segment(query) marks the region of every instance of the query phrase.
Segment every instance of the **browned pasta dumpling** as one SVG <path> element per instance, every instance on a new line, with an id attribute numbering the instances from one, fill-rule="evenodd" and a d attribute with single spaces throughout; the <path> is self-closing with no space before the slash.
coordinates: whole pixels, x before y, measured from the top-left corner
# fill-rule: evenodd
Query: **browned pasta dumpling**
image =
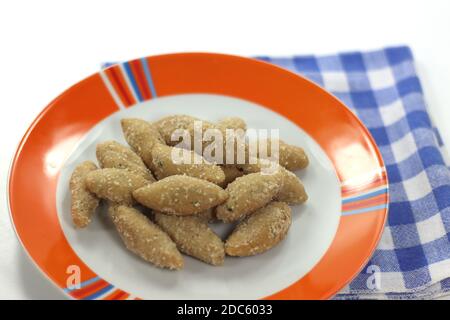
<path id="1" fill-rule="evenodd" d="M 130 172 L 124 169 L 106 168 L 105 169 L 101 169 L 90 172 L 86 177 L 86 185 L 87 189 L 95 194 L 100 198 L 110 201 L 114 203 L 130 205 L 134 203 L 132 195 L 133 191 L 150 183 L 150 182 L 139 175 Z"/>
<path id="2" fill-rule="evenodd" d="M 179 148 L 158 144 L 153 148 L 152 155 L 152 164 L 151 169 L 159 180 L 169 176 L 176 175 L 185 175 L 205 180 L 217 184 L 221 184 L 225 179 L 225 175 L 222 168 L 205 160 L 204 158 L 192 151 L 186 150 Z M 189 159 L 185 159 L 187 163 L 177 163 L 173 158 L 175 152 L 181 159 L 181 153 L 186 153 Z M 197 163 L 195 163 L 195 158 L 197 158 Z"/>
<path id="3" fill-rule="evenodd" d="M 149 208 L 165 213 L 177 215 L 188 215 L 197 214 L 205 211 L 222 203 L 227 199 L 228 195 L 222 188 L 210 182 L 196 178 L 191 177 L 184 175 L 175 175 L 163 179 L 136 190 L 133 193 L 134 198 L 143 205 Z"/>
<path id="4" fill-rule="evenodd" d="M 165 232 L 152 222 L 144 215 L 136 209 L 127 206 L 119 205 L 112 205 L 109 209 L 109 213 L 116 228 L 126 247 L 131 251 L 143 259 L 159 267 L 177 270 L 182 269 L 184 265 L 183 259 L 175 244 Z"/>
<path id="5" fill-rule="evenodd" d="M 216 212 L 217 218 L 225 222 L 231 222 L 236 221 L 262 207 L 271 201 L 278 193 L 282 184 L 282 175 L 278 170 L 276 173 L 270 174 L 263 174 L 260 172 L 249 174 L 238 178 L 233 182 L 227 186 L 226 191 L 228 194 L 228 198 L 226 202 L 218 206 Z"/>
<path id="6" fill-rule="evenodd" d="M 223 265 L 225 253 L 222 240 L 211 230 L 206 222 L 199 217 L 193 216 L 176 216 L 159 213 L 155 213 L 155 221 L 171 238 L 176 244 L 179 250 L 182 252 L 212 265 Z"/>
<path id="7" fill-rule="evenodd" d="M 250 256 L 264 252 L 272 248 L 284 239 L 291 225 L 291 209 L 286 203 L 280 202 L 273 202 L 255 212 L 255 213 L 241 221 L 226 241 L 225 246 L 225 253 L 231 256 Z"/>
<path id="8" fill-rule="evenodd" d="M 71 194 L 71 214 L 74 225 L 79 228 L 84 228 L 91 222 L 91 218 L 95 211 L 99 203 L 99 199 L 91 192 L 86 188 L 85 181 L 87 175 L 92 172 L 98 169 L 94 163 L 90 161 L 85 161 L 76 167 L 71 177 L 69 186 Z"/>
<path id="9" fill-rule="evenodd" d="M 132 148 L 142 159 L 147 166 L 151 166 L 150 165 L 152 161 L 151 152 L 154 146 L 158 143 L 165 143 L 161 136 L 159 132 L 153 125 L 148 122 L 141 119 L 127 118 L 129 119 L 122 119 L 121 124 L 124 135 L 127 142 Z"/>
<path id="10" fill-rule="evenodd" d="M 122 145 L 114 141 L 107 141 L 97 145 L 96 152 L 97 159 L 99 163 L 101 168 L 109 168 L 124 169 L 136 174 L 140 175 L 144 178 L 152 182 L 156 181 L 155 180 L 152 174 L 138 155 L 129 148 Z"/>

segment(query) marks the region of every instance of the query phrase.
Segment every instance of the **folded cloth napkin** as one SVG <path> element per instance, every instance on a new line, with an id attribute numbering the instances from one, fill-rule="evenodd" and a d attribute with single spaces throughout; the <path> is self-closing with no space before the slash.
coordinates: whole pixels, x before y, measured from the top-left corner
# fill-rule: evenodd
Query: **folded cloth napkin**
<path id="1" fill-rule="evenodd" d="M 334 298 L 339 299 L 427 299 L 440 297 L 450 293 L 450 174 L 448 158 L 438 131 L 433 125 L 427 112 L 419 79 L 416 73 L 412 53 L 408 47 L 403 46 L 368 52 L 355 52 L 324 56 L 300 56 L 284 58 L 258 57 L 260 59 L 301 74 L 334 94 L 357 115 L 368 128 L 376 141 L 384 159 L 389 179 L 390 199 L 388 221 L 381 240 L 372 258 L 357 277 Z M 374 277 L 373 270 L 379 271 L 378 285 L 368 285 L 369 277 Z"/>
<path id="2" fill-rule="evenodd" d="M 358 116 L 368 128 L 376 141 L 384 159 L 389 179 L 390 199 L 388 221 L 381 240 L 372 258 L 357 277 L 334 298 L 339 299 L 402 299 L 435 298 L 450 294 L 450 172 L 446 155 L 439 133 L 433 125 L 427 112 L 420 83 L 415 70 L 411 50 L 406 46 L 367 52 L 355 52 L 324 56 L 299 56 L 284 58 L 261 57 L 257 58 L 301 74 L 334 94 Z M 376 285 L 369 285 L 373 276 L 377 277 Z"/>

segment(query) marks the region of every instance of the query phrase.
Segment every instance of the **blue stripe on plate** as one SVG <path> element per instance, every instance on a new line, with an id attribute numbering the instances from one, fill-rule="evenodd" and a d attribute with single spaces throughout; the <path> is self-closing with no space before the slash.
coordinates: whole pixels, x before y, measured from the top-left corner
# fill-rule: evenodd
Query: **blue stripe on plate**
<path id="1" fill-rule="evenodd" d="M 127 63 L 124 63 L 124 67 L 129 78 L 134 91 L 139 101 L 142 102 L 142 96 L 140 92 L 133 74 L 129 62 L 125 62 Z"/>
<path id="2" fill-rule="evenodd" d="M 153 98 L 156 98 L 157 96 L 153 81 L 151 73 L 150 68 L 146 59 L 145 58 L 141 58 L 141 62 L 144 69 L 144 72 L 148 83 L 150 88 L 151 93 Z"/>
<path id="3" fill-rule="evenodd" d="M 113 288 L 115 287 L 112 285 L 110 285 L 98 291 L 91 295 L 84 298 L 83 300 L 93 300 L 107 292 Z"/>
<path id="4" fill-rule="evenodd" d="M 369 198 L 382 194 L 387 193 L 387 188 L 385 188 L 365 194 L 351 198 L 343 199 L 342 202 L 344 204 L 351 202 L 365 199 Z"/>
<path id="5" fill-rule="evenodd" d="M 98 277 L 95 277 L 80 283 L 80 287 L 78 288 L 66 288 L 65 287 L 64 292 L 67 292 L 65 293 L 71 292 L 75 290 L 81 289 L 81 288 L 91 284 L 100 280 L 100 277 L 96 276 Z"/>
<path id="6" fill-rule="evenodd" d="M 383 209 L 387 208 L 387 205 L 385 204 L 381 204 L 383 205 L 379 205 L 371 207 L 347 211 L 342 212 L 342 216 L 352 215 L 357 214 L 364 213 L 381 209 Z"/>

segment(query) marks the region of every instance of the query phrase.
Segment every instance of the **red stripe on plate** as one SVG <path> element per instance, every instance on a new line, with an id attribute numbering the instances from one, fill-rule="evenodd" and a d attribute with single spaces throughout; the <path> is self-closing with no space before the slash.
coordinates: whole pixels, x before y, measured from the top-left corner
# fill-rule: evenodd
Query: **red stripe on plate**
<path id="1" fill-rule="evenodd" d="M 110 80 L 115 90 L 121 98 L 123 104 L 128 107 L 135 103 L 135 101 L 131 93 L 123 76 L 119 66 L 115 65 L 105 70 L 105 72 Z"/>
<path id="2" fill-rule="evenodd" d="M 144 101 L 150 99 L 151 95 L 149 90 L 149 86 L 145 78 L 145 77 L 140 60 L 132 60 L 134 61 L 130 61 L 130 66 L 133 73 L 134 74 L 137 85 L 140 92 Z"/>
<path id="3" fill-rule="evenodd" d="M 70 293 L 73 297 L 77 299 L 81 299 L 90 295 L 110 285 L 109 283 L 103 280 L 100 280 L 84 288 L 74 291 Z"/>
<path id="4" fill-rule="evenodd" d="M 103 299 L 106 300 L 122 300 L 126 299 L 129 295 L 129 294 L 119 289 L 118 289 Z"/>
<path id="5" fill-rule="evenodd" d="M 346 203 L 348 204 L 343 204 L 342 209 L 342 211 L 345 211 L 358 209 L 373 206 L 378 204 L 382 204 L 386 203 L 387 196 L 386 194 L 382 194 L 371 198 L 360 200 L 354 202 Z"/>

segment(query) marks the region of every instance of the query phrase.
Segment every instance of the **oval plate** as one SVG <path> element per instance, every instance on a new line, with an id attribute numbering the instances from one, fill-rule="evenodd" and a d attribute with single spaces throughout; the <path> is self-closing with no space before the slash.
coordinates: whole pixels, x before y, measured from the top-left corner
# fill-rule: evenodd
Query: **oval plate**
<path id="1" fill-rule="evenodd" d="M 30 127 L 22 140 L 14 157 L 9 178 L 9 204 L 12 221 L 19 239 L 33 261 L 49 279 L 71 297 L 77 299 L 200 298 L 329 299 L 354 278 L 367 262 L 379 241 L 387 216 L 388 194 L 386 173 L 381 155 L 368 131 L 355 115 L 336 98 L 308 80 L 288 71 L 261 61 L 229 55 L 197 53 L 187 53 L 147 57 L 112 66 L 74 85 L 46 107 Z M 327 202 L 333 203 L 337 199 L 337 217 L 335 227 L 327 226 L 329 241 L 320 236 L 317 241 L 305 233 L 298 237 L 289 235 L 286 244 L 273 249 L 272 260 L 285 262 L 271 265 L 274 277 L 258 281 L 266 271 L 264 267 L 234 282 L 227 278 L 245 269 L 254 268 L 252 264 L 264 265 L 268 258 L 253 257 L 244 263 L 232 258 L 222 269 L 206 266 L 216 272 L 215 283 L 198 285 L 190 289 L 182 286 L 183 278 L 187 281 L 205 267 L 192 260 L 183 277 L 148 266 L 149 276 L 170 278 L 170 284 L 131 282 L 142 263 L 133 257 L 124 260 L 132 267 L 135 274 L 122 274 L 119 263 L 95 257 L 95 250 L 102 248 L 94 245 L 90 253 L 65 224 L 67 191 L 66 184 L 68 168 L 78 159 L 94 157 L 89 149 L 95 141 L 116 136 L 114 130 L 105 129 L 105 123 L 114 125 L 122 115 L 147 115 L 150 121 L 178 109 L 164 109 L 164 105 L 186 106 L 185 113 L 202 117 L 203 109 L 208 121 L 215 113 L 231 116 L 238 114 L 246 120 L 249 126 L 272 122 L 280 129 L 281 138 L 291 142 L 301 141 L 311 156 L 311 163 L 318 162 L 316 175 L 301 176 L 310 195 L 309 204 L 298 210 L 292 226 L 299 230 L 327 216 Z M 314 185 L 323 180 L 331 171 L 338 187 L 331 189 Z M 296 244 L 291 240 L 315 243 L 302 249 L 304 254 L 295 252 Z M 214 288 L 221 294 L 201 296 L 197 293 Z M 287 267 L 286 261 L 293 261 L 292 266 L 298 266 L 298 272 Z M 97 234 L 91 231 L 85 238 L 94 241 Z M 107 230 L 110 226 L 100 225 L 92 229 Z M 241 294 L 237 283 L 247 284 Z M 322 229 L 315 227 L 313 234 L 320 234 Z M 153 292 L 145 289 L 154 285 Z M 283 126 L 289 135 L 283 135 Z M 245 267 L 235 267 L 239 262 Z"/>

